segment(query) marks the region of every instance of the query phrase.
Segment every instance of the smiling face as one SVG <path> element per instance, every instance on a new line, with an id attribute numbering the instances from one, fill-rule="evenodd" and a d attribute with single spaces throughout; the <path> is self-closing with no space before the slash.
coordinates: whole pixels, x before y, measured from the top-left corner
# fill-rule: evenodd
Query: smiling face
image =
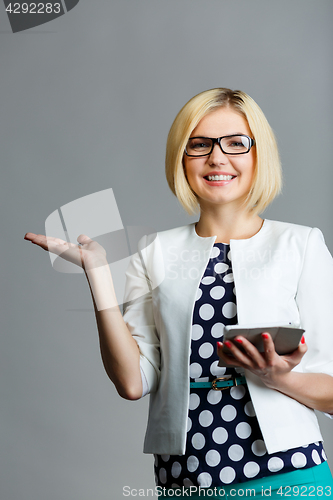
<path id="1" fill-rule="evenodd" d="M 256 160 L 254 147 L 247 154 L 233 155 L 225 155 L 217 143 L 209 156 L 199 157 L 188 157 L 185 153 L 183 162 L 186 176 L 190 186 L 197 196 L 201 209 L 214 205 L 227 205 L 236 209 L 241 207 L 252 186 Z M 202 137 L 217 138 L 223 136 L 243 134 L 253 138 L 246 119 L 231 108 L 223 107 L 210 113 L 203 118 L 191 133 L 191 137 Z M 214 178 L 219 175 L 218 181 Z"/>

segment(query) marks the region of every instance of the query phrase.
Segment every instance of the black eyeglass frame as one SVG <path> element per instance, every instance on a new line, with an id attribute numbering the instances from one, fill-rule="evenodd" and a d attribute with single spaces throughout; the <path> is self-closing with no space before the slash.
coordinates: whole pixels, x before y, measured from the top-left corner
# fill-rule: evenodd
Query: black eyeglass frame
<path id="1" fill-rule="evenodd" d="M 236 155 L 245 154 L 249 153 L 251 149 L 255 144 L 255 140 L 244 134 L 232 134 L 230 135 L 224 136 L 217 138 L 212 138 L 200 136 L 191 137 L 187 140 L 194 139 L 208 139 L 212 141 L 212 146 L 210 151 L 211 152 L 200 155 L 191 155 L 187 153 L 186 146 L 185 149 L 185 154 L 189 157 L 198 157 L 209 156 L 212 152 L 216 143 L 218 144 L 222 152 L 227 155 Z M 236 153 L 226 153 L 223 149 L 221 144 L 221 140 L 225 138 L 231 137 L 235 137 L 233 136 L 240 137 L 247 137 L 249 140 L 249 146 L 247 151 Z"/>

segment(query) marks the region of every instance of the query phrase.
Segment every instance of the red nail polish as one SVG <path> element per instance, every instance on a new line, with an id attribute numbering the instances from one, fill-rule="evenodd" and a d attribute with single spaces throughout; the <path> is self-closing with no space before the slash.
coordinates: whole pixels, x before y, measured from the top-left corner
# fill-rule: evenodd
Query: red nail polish
<path id="1" fill-rule="evenodd" d="M 270 338 L 268 337 L 270 336 L 266 333 L 262 333 L 262 337 L 266 339 Z"/>
<path id="2" fill-rule="evenodd" d="M 301 339 L 301 343 L 304 344 L 305 342 L 304 334 Z"/>
<path id="3" fill-rule="evenodd" d="M 229 349 L 231 347 L 231 343 L 229 341 L 225 341 L 224 343 Z"/>
<path id="4" fill-rule="evenodd" d="M 217 342 L 218 349 L 219 347 L 220 349 L 223 345 L 222 342 Z"/>
<path id="5" fill-rule="evenodd" d="M 241 344 L 243 343 L 242 339 L 236 338 L 235 341 Z"/>

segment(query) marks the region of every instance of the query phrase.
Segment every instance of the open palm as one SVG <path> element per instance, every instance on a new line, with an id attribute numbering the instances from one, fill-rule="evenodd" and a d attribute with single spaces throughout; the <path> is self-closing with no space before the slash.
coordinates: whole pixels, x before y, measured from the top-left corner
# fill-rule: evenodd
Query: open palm
<path id="1" fill-rule="evenodd" d="M 98 243 L 90 238 L 86 235 L 82 234 L 77 238 L 79 245 L 62 240 L 62 239 L 29 232 L 24 236 L 25 239 L 42 248 L 86 270 L 94 268 L 107 263 L 106 252 L 104 248 Z"/>

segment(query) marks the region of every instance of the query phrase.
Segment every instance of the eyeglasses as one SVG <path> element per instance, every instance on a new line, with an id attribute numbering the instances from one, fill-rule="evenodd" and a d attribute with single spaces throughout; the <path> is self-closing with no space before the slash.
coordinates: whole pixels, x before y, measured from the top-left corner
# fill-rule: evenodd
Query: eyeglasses
<path id="1" fill-rule="evenodd" d="M 185 154 L 190 157 L 210 156 L 216 143 L 219 145 L 224 154 L 232 155 L 245 154 L 249 152 L 251 148 L 255 143 L 255 140 L 246 135 L 241 134 L 239 135 L 234 135 L 224 136 L 217 138 L 197 137 L 193 137 L 189 139 L 185 149 Z"/>

